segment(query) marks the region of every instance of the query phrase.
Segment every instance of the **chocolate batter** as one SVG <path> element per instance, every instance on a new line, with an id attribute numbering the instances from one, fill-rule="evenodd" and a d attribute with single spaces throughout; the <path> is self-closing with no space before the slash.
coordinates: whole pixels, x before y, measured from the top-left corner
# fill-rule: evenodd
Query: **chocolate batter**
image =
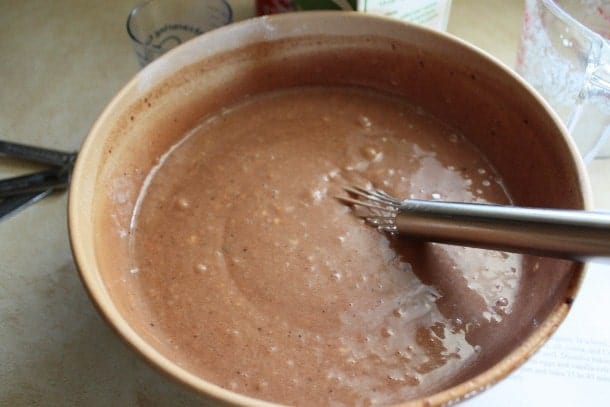
<path id="1" fill-rule="evenodd" d="M 250 97 L 206 120 L 166 154 L 148 178 L 132 223 L 131 240 L 133 268 L 131 273 L 149 310 L 146 314 L 159 342 L 171 344 L 180 365 L 218 385 L 263 400 L 300 405 L 386 405 L 419 397 L 444 386 L 456 371 L 474 362 L 481 349 L 476 338 L 510 313 L 521 275 L 520 255 L 393 239 L 367 226 L 336 198 L 344 184 L 375 186 L 397 197 L 463 201 L 509 203 L 502 181 L 477 149 L 461 135 L 417 107 L 390 96 L 359 88 L 310 87 L 283 90 Z"/>

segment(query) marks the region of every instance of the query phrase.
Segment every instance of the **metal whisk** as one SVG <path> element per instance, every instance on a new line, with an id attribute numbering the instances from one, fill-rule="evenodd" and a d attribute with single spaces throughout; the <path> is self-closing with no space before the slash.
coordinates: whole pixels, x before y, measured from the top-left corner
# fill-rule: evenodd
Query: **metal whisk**
<path id="1" fill-rule="evenodd" d="M 379 231 L 412 238 L 436 242 L 533 254 L 584 261 L 601 257 L 610 258 L 610 213 L 593 212 L 574 210 L 530 208 L 501 205 L 436 201 L 407 199 L 401 201 L 378 189 L 370 190 L 356 186 L 346 186 L 342 188 L 351 195 L 347 197 L 338 197 L 342 201 L 366 209 L 360 216 Z"/>

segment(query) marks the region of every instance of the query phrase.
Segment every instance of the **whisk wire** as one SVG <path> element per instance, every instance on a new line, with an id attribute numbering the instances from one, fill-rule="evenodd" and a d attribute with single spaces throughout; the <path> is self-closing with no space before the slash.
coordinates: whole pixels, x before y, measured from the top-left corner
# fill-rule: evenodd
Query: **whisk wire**
<path id="1" fill-rule="evenodd" d="M 369 224 L 381 232 L 397 233 L 397 227 L 395 221 L 397 212 L 402 202 L 379 189 L 369 190 L 362 187 L 345 185 L 343 189 L 350 194 L 356 196 L 356 198 L 346 197 L 340 197 L 339 199 L 352 204 L 366 208 L 371 210 L 366 213 L 358 215 L 362 218 Z"/>
<path id="2" fill-rule="evenodd" d="M 400 205 L 400 201 L 381 190 L 368 190 L 364 188 L 356 186 L 344 186 L 343 189 L 348 192 L 352 194 L 366 199 L 372 201 L 388 205 L 394 209 L 397 209 Z"/>
<path id="3" fill-rule="evenodd" d="M 366 202 L 348 197 L 336 197 L 339 199 L 345 202 L 360 206 L 381 211 L 387 211 L 387 207 L 381 206 L 377 204 Z"/>

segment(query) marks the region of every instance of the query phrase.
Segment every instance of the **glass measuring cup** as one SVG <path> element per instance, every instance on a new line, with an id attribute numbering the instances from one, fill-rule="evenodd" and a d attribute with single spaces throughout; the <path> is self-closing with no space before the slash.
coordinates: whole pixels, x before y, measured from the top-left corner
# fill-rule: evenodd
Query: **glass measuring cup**
<path id="1" fill-rule="evenodd" d="M 140 66 L 143 67 L 172 48 L 200 34 L 225 25 L 232 22 L 232 10 L 228 2 L 224 0 L 149 0 L 135 7 L 128 16 L 127 23 L 127 30 L 133 44 Z"/>
<path id="2" fill-rule="evenodd" d="M 594 158 L 610 158 L 610 68 L 610 0 L 526 0 L 520 46 L 517 58 L 517 71 L 531 84 L 535 87 L 557 112 L 567 126 L 585 161 L 589 162 Z"/>

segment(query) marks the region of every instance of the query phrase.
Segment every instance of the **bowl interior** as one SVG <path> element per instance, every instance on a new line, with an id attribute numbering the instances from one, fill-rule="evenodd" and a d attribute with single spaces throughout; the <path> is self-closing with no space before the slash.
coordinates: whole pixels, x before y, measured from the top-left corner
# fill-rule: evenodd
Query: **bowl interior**
<path id="1" fill-rule="evenodd" d="M 131 268 L 128 240 L 133 211 L 145 177 L 172 145 L 206 116 L 250 94 L 286 87 L 316 85 L 349 85 L 364 86 L 396 94 L 420 106 L 442 120 L 461 130 L 487 157 L 503 178 L 516 205 L 564 208 L 585 208 L 589 198 L 581 164 L 559 121 L 519 78 L 479 51 L 448 36 L 392 20 L 349 13 L 300 13 L 257 19 L 214 31 L 183 45 L 144 69 L 119 93 L 94 125 L 81 151 L 72 180 L 69 214 L 71 241 L 80 273 L 96 305 L 120 335 L 161 369 L 212 398 L 239 403 L 249 400 L 206 382 L 177 364 L 170 345 L 155 336 L 142 317 L 144 307 L 128 278 Z M 526 256 L 523 282 L 512 312 L 503 322 L 481 331 L 478 340 L 484 344 L 479 360 L 426 396 L 432 403 L 459 399 L 500 379 L 537 349 L 565 316 L 579 282 L 583 266 L 574 262 Z"/>

